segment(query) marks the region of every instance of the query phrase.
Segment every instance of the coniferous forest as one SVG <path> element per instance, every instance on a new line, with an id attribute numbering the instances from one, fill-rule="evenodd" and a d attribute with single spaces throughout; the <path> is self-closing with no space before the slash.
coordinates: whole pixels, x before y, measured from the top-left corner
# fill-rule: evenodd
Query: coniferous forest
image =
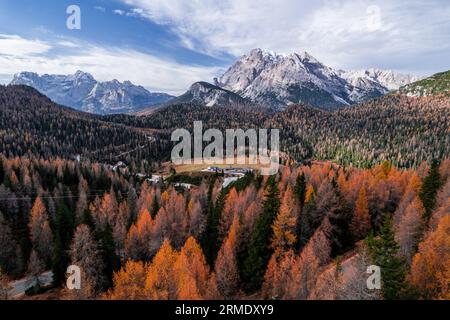
<path id="1" fill-rule="evenodd" d="M 283 111 L 237 107 L 212 108 L 189 104 L 165 107 L 147 116 L 119 115 L 102 116 L 87 114 L 57 105 L 33 89 L 25 86 L 7 86 L 0 89 L 0 298 L 11 298 L 11 282 L 26 278 L 36 281 L 25 293 L 30 298 L 43 296 L 49 299 L 173 300 L 214 299 L 277 299 L 290 300 L 323 299 L 341 300 L 356 299 L 449 299 L 450 219 L 450 176 L 449 99 L 444 96 L 421 98 L 393 94 L 356 106 L 329 112 L 302 105 L 289 106 Z M 180 174 L 172 168 L 169 175 L 155 184 L 144 178 L 156 173 L 170 157 L 170 133 L 175 128 L 191 128 L 196 120 L 202 120 L 206 127 L 223 129 L 268 127 L 281 128 L 282 152 L 287 154 L 277 175 L 265 177 L 254 171 L 223 188 L 223 172 L 194 177 Z M 65 288 L 68 265 L 80 266 L 83 286 L 79 291 Z M 367 269 L 372 264 L 381 269 L 381 290 L 367 288 Z M 181 188 L 174 182 L 183 180 L 192 183 L 191 188 Z M 51 282 L 42 280 L 42 274 L 52 274 Z M 120 161 L 121 168 L 113 166 Z"/>

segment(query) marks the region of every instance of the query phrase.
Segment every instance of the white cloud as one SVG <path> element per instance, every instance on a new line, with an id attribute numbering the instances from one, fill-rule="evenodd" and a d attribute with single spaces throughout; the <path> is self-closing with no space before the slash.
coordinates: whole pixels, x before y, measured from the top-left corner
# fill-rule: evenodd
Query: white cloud
<path id="1" fill-rule="evenodd" d="M 0 34 L 0 56 L 2 55 L 19 57 L 23 57 L 32 55 L 45 53 L 49 51 L 51 47 L 49 44 L 43 41 L 36 40 L 32 40 L 24 39 L 18 36 L 14 35 L 10 35 Z"/>
<path id="2" fill-rule="evenodd" d="M 134 17 L 141 17 L 145 18 L 146 17 L 145 12 L 142 8 L 131 8 L 130 10 L 126 11 L 121 9 L 117 9 L 113 10 L 113 14 L 114 13 L 121 16 Z"/>
<path id="3" fill-rule="evenodd" d="M 113 10 L 114 13 L 118 15 L 124 15 L 127 13 L 123 10 L 119 9 L 117 9 Z"/>
<path id="4" fill-rule="evenodd" d="M 94 9 L 95 9 L 102 12 L 106 12 L 106 8 L 99 6 L 95 6 Z"/>
<path id="5" fill-rule="evenodd" d="M 86 43 L 77 43 L 71 40 L 72 44 L 77 45 L 78 49 L 67 51 L 66 47 L 63 54 L 59 53 L 64 48 L 59 40 L 51 44 L 47 42 L 44 46 L 40 40 L 28 40 L 18 36 L 2 35 L 0 39 L 0 74 L 8 75 L 24 71 L 30 71 L 39 73 L 60 74 L 69 74 L 81 70 L 92 73 L 97 80 L 104 81 L 115 79 L 122 81 L 129 80 L 136 84 L 145 86 L 153 91 L 160 91 L 178 95 L 184 92 L 194 82 L 207 79 L 211 79 L 218 74 L 219 69 L 214 67 L 207 67 L 188 65 L 182 65 L 172 60 L 150 55 L 130 49 L 122 49 L 114 47 L 101 47 Z M 26 43 L 28 50 L 19 54 L 18 48 L 25 48 Z M 4 46 L 10 44 L 7 39 L 14 39 L 12 47 Z"/>
<path id="6" fill-rule="evenodd" d="M 213 0 L 195 1 L 173 0 L 121 0 L 132 7 L 137 7 L 143 10 L 141 15 L 155 22 L 168 27 L 180 37 L 180 43 L 188 48 L 218 56 L 224 52 L 236 55 L 241 55 L 256 47 L 260 47 L 281 52 L 308 51 L 326 64 L 344 68 L 396 65 L 401 69 L 438 68 L 438 62 L 425 61 L 424 54 L 443 57 L 450 54 L 450 2 L 446 0 L 432 0 L 428 1 L 410 0 L 399 1 L 383 0 L 320 0 L 316 1 L 282 0 L 229 0 L 217 1 Z"/>
<path id="7" fill-rule="evenodd" d="M 62 40 L 57 43 L 57 44 L 63 47 L 72 48 L 78 48 L 79 46 L 78 44 L 72 41 L 66 40 Z"/>
<path id="8" fill-rule="evenodd" d="M 130 13 L 133 14 L 141 16 L 145 15 L 144 14 L 144 10 L 141 8 L 133 8 Z"/>

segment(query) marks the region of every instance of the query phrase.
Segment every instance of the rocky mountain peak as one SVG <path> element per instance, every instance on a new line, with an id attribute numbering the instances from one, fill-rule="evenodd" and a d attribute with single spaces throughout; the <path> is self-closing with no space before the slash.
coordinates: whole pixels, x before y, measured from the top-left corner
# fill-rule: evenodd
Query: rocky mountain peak
<path id="1" fill-rule="evenodd" d="M 101 82 L 96 81 L 91 74 L 82 71 L 78 71 L 71 75 L 50 75 L 46 74 L 41 76 L 35 73 L 29 72 L 23 72 L 15 75 L 11 84 L 21 84 L 33 87 L 57 103 L 83 111 L 101 114 L 134 112 L 153 105 L 165 103 L 174 97 L 163 93 L 152 93 L 141 86 L 137 86 L 128 81 L 122 83 L 116 79 L 111 81 Z"/>

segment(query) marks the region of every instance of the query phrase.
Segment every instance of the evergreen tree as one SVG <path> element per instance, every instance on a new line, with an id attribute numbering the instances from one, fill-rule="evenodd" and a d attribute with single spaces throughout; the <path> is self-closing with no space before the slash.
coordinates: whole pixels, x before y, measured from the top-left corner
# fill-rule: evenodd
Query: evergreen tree
<path id="1" fill-rule="evenodd" d="M 112 283 L 113 272 L 120 268 L 120 261 L 115 251 L 115 245 L 113 235 L 113 231 L 109 223 L 107 223 L 104 230 L 101 233 L 99 237 L 99 248 L 101 252 L 103 260 L 104 268 L 106 279 L 106 287 L 111 287 Z"/>
<path id="2" fill-rule="evenodd" d="M 67 207 L 62 201 L 58 207 L 55 226 L 54 245 L 53 259 L 52 263 L 53 279 L 54 285 L 59 285 L 65 280 L 65 275 L 69 260 L 67 253 L 69 249 L 74 229 L 74 221 L 73 216 L 70 211 Z"/>
<path id="3" fill-rule="evenodd" d="M 306 190 L 307 188 L 305 176 L 303 172 L 297 177 L 296 181 L 295 192 L 299 200 L 299 202 L 301 210 L 303 210 L 303 207 L 305 203 L 306 194 Z"/>
<path id="4" fill-rule="evenodd" d="M 431 215 L 431 213 L 435 206 L 436 202 L 436 195 L 441 185 L 441 179 L 439 171 L 439 162 L 436 160 L 434 160 L 431 165 L 427 177 L 424 179 L 419 195 L 425 209 L 424 219 L 428 222 Z"/>
<path id="5" fill-rule="evenodd" d="M 16 268 L 16 258 L 15 254 L 16 248 L 16 244 L 10 227 L 4 217 L 0 210 L 0 269 L 4 270 L 7 274 L 11 274 Z"/>
<path id="6" fill-rule="evenodd" d="M 405 262 L 398 255 L 399 247 L 395 239 L 395 237 L 390 216 L 386 215 L 382 226 L 381 227 L 379 237 L 375 238 L 369 234 L 368 243 L 371 252 L 373 256 L 374 264 L 381 268 L 382 290 L 383 298 L 387 300 L 394 300 L 403 298 L 405 295 L 406 286 L 405 277 Z"/>
<path id="7" fill-rule="evenodd" d="M 52 262 L 53 282 L 54 286 L 58 286 L 62 284 L 65 278 L 66 269 L 68 264 L 68 258 L 66 254 L 59 234 L 56 234 L 54 242 L 54 249 Z"/>
<path id="8" fill-rule="evenodd" d="M 5 176 L 5 169 L 4 171 L 3 161 L 1 157 L 0 158 L 0 184 L 3 183 Z"/>
<path id="9" fill-rule="evenodd" d="M 314 232 L 313 219 L 314 212 L 316 211 L 316 198 L 315 193 L 311 185 L 307 189 L 304 206 L 300 215 L 299 216 L 299 235 L 300 233 L 299 239 L 297 247 L 298 250 L 305 245 Z"/>
<path id="10" fill-rule="evenodd" d="M 220 248 L 220 244 L 218 240 L 218 230 L 219 224 L 226 198 L 227 194 L 227 190 L 222 190 L 218 196 L 217 200 L 215 205 L 212 205 L 212 199 L 209 199 L 209 203 L 206 225 L 205 231 L 202 238 L 202 248 L 205 255 L 207 261 L 210 266 L 214 266 L 215 260 L 217 256 L 218 252 Z M 213 191 L 211 189 L 210 193 Z"/>
<path id="11" fill-rule="evenodd" d="M 273 233 L 272 226 L 280 207 L 279 191 L 274 176 L 270 176 L 266 185 L 266 193 L 263 205 L 263 212 L 256 222 L 249 245 L 248 255 L 245 261 L 243 273 L 245 288 L 248 292 L 255 292 L 261 287 L 268 262 L 269 262 L 272 252 L 270 248 L 270 243 Z"/>
<path id="12" fill-rule="evenodd" d="M 81 225 L 83 224 L 89 226 L 92 232 L 93 231 L 95 230 L 95 223 L 90 210 L 88 207 L 84 210 L 83 215 L 81 220 L 82 221 L 78 224 Z"/>
<path id="13" fill-rule="evenodd" d="M 157 196 L 156 197 L 156 193 L 153 198 L 152 206 L 151 211 L 151 215 L 152 219 L 155 219 L 158 212 L 160 208 L 160 207 Z"/>
<path id="14" fill-rule="evenodd" d="M 127 230 L 135 222 L 137 215 L 138 208 L 137 207 L 137 197 L 135 188 L 131 187 L 130 188 L 128 194 L 127 200 L 129 212 L 129 220 L 127 226 Z"/>

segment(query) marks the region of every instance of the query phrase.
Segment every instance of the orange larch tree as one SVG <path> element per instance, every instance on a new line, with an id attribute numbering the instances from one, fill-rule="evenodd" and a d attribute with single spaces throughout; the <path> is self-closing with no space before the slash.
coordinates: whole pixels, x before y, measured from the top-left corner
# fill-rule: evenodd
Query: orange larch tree
<path id="1" fill-rule="evenodd" d="M 360 190 L 355 206 L 355 210 L 351 224 L 351 230 L 356 241 L 365 238 L 371 229 L 371 225 L 369 212 L 368 201 L 367 202 L 365 187 L 363 186 Z"/>
<path id="2" fill-rule="evenodd" d="M 113 288 L 106 296 L 107 299 L 116 300 L 143 300 L 148 299 L 146 295 L 145 286 L 146 279 L 147 269 L 144 263 L 142 262 L 127 261 L 126 265 L 119 271 L 115 273 L 113 277 Z"/>
<path id="3" fill-rule="evenodd" d="M 396 228 L 396 240 L 399 246 L 399 252 L 405 259 L 407 264 L 410 265 L 412 258 L 416 251 L 417 246 L 422 236 L 423 230 L 425 226 L 422 218 L 425 212 L 425 210 L 419 198 L 415 197 L 413 201 L 409 204 L 401 218 L 400 222 Z"/>
<path id="4" fill-rule="evenodd" d="M 174 266 L 174 276 L 177 282 L 177 298 L 181 300 L 191 300 L 204 299 L 207 295 L 209 279 L 210 275 L 206 260 L 203 254 L 201 247 L 193 237 L 189 237 L 180 252 Z"/>
<path id="5" fill-rule="evenodd" d="M 41 198 L 42 197 L 37 197 L 35 201 L 31 210 L 31 215 L 29 225 L 31 240 L 33 246 L 39 256 L 44 262 L 48 266 L 51 260 L 53 251 L 53 237 L 46 208 Z"/>
<path id="6" fill-rule="evenodd" d="M 237 215 L 235 216 L 227 238 L 225 240 L 218 254 L 215 265 L 216 281 L 218 290 L 222 296 L 229 299 L 235 298 L 239 290 L 240 279 L 239 274 L 236 257 L 236 247 L 238 239 L 237 238 L 239 230 L 239 219 Z"/>
<path id="7" fill-rule="evenodd" d="M 412 263 L 410 278 L 413 285 L 419 292 L 424 299 L 450 299 L 450 289 L 449 285 L 450 273 L 450 236 L 450 215 L 448 215 L 442 217 L 437 226 L 436 230 L 430 232 L 423 242 L 419 244 L 419 251 L 414 257 Z"/>
<path id="8" fill-rule="evenodd" d="M 176 286 L 177 284 L 174 277 L 174 266 L 178 256 L 177 252 L 173 250 L 167 238 L 163 243 L 160 249 L 153 259 L 148 269 L 145 285 L 146 296 L 152 300 L 171 300 L 176 299 L 177 290 Z"/>
<path id="9" fill-rule="evenodd" d="M 297 227 L 298 211 L 299 209 L 297 203 L 296 198 L 291 187 L 288 186 L 281 203 L 280 210 L 274 223 L 272 227 L 273 231 L 272 248 L 275 250 L 280 249 L 287 250 L 294 247 L 297 241 L 296 229 Z"/>

